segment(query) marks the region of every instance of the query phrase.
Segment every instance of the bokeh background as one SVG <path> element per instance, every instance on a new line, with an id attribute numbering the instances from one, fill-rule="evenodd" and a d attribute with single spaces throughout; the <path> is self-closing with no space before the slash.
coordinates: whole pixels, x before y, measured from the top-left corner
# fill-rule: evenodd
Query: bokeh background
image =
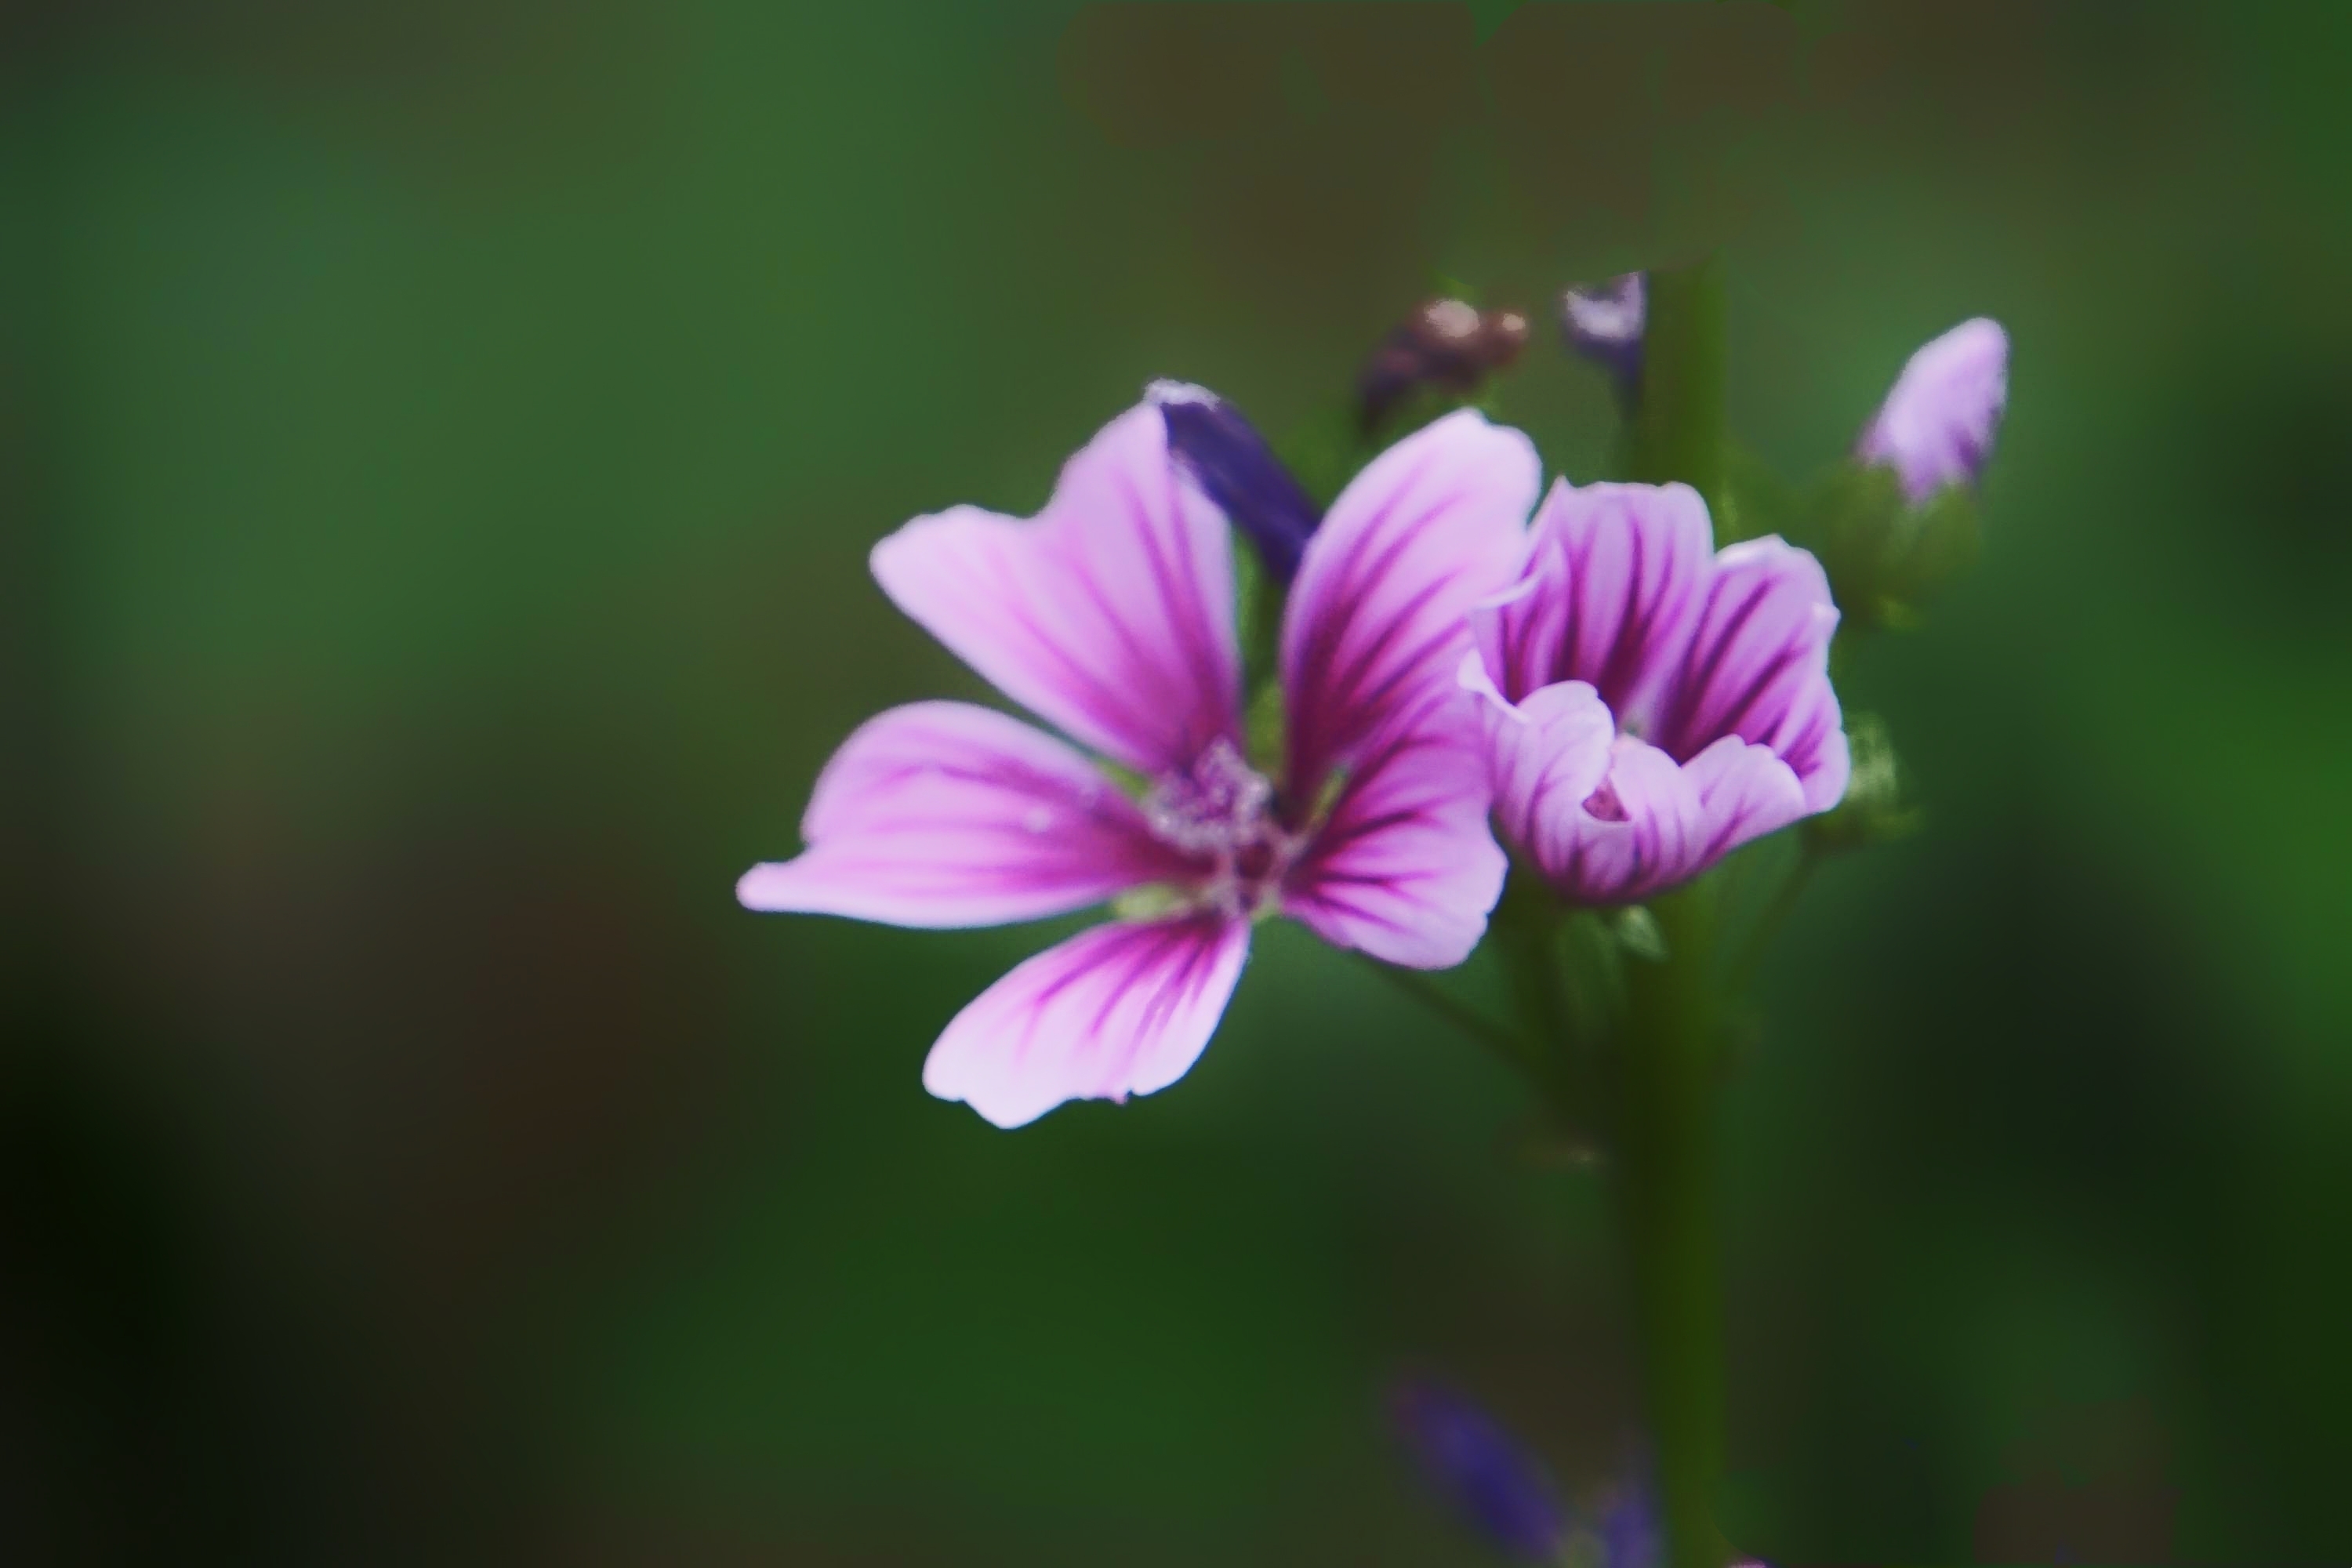
<path id="1" fill-rule="evenodd" d="M 733 877 L 793 849 L 806 786 L 837 739 L 884 704 L 980 687 L 881 599 L 863 557 L 899 521 L 959 500 L 1030 510 L 1065 455 L 1160 374 L 1211 384 L 1279 433 L 1322 416 L 1381 331 L 1444 279 L 1538 315 L 1538 342 L 1496 395 L 1559 471 L 1599 474 L 1615 417 L 1600 373 L 1560 355 L 1543 323 L 1559 284 L 1723 245 L 1732 286 L 1732 416 L 1746 442 L 1794 477 L 1838 456 L 1913 345 L 1979 311 L 2014 334 L 2012 412 L 1985 491 L 1986 559 L 1921 633 L 1868 647 L 1847 698 L 1886 716 L 1931 816 L 1927 833 L 1824 873 L 1767 975 L 1768 1032 L 1728 1101 L 1734 1536 L 1777 1562 L 2341 1562 L 2352 1405 L 2352 659 L 2346 433 L 2352 426 L 2352 23 L 2305 4 L 950 5 L 697 0 L 84 1 L 0 7 L 0 504 L 5 508 L 5 1047 L 0 1047 L 0 1553 L 13 1562 L 1471 1564 L 1481 1549 L 1425 1500 L 1381 1427 L 1380 1389 L 1400 1369 L 1443 1374 L 1486 1400 L 1579 1489 L 1614 1468 L 1638 1418 L 1601 1192 L 1591 1173 L 1528 1165 L 1517 1088 L 1338 955 L 1276 928 L 1201 1068 L 1150 1101 L 1075 1107 L 1008 1136 L 918 1086 L 938 1026 L 1045 933 L 917 933 L 740 912 Z"/>

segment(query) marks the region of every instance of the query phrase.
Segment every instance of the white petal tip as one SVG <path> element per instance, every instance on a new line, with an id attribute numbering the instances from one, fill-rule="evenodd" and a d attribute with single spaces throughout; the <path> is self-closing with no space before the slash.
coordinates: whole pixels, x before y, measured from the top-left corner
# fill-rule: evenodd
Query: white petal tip
<path id="1" fill-rule="evenodd" d="M 1164 378 L 1152 381 L 1145 389 L 1145 401 L 1155 406 L 1175 404 L 1201 404 L 1213 406 L 1223 402 L 1217 395 L 1197 384 Z"/>
<path id="2" fill-rule="evenodd" d="M 743 909 L 756 912 L 780 912 L 791 908 L 783 897 L 783 885 L 790 863 L 761 863 L 740 877 L 735 888 L 736 898 Z"/>

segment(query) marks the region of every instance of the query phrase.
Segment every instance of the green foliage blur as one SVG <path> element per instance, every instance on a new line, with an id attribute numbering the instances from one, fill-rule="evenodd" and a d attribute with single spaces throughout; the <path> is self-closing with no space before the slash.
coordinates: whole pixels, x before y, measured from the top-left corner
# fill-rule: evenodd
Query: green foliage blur
<path id="1" fill-rule="evenodd" d="M 1802 488 L 1837 462 L 1914 346 L 1979 312 L 2012 333 L 2012 405 L 1983 493 L 1977 569 L 1841 671 L 1849 707 L 1884 719 L 1921 830 L 1825 865 L 1764 973 L 1764 1027 L 1727 1099 L 1732 1537 L 1773 1562 L 2330 1562 L 2352 1549 L 2352 964 L 2351 493 L 2342 480 L 2352 408 L 2352 22 L 2310 5 L 774 5 L 753 0 L 233 0 L 0 8 L 0 483 L 7 1043 L 0 1047 L 0 1556 L 11 1562 L 1444 1565 L 1484 1560 L 1406 1473 L 1381 1424 L 1381 1384 L 1409 1368 L 1465 1386 L 1584 1489 L 1614 1471 L 1639 1417 L 1604 1204 L 1592 1172 L 1534 1146 L 1517 1086 L 1344 957 L 1274 926 L 1201 1067 L 1150 1100 L 1067 1108 L 1012 1136 L 920 1091 L 922 1054 L 955 1008 L 1063 928 L 929 934 L 740 911 L 733 878 L 793 850 L 807 786 L 835 743 L 886 704 L 982 689 L 880 597 L 864 552 L 907 517 L 961 500 L 1033 510 L 1064 458 L 1158 375 L 1213 386 L 1284 439 L 1331 418 L 1366 351 L 1442 279 L 1530 314 L 1537 339 L 1491 395 L 1571 479 L 1603 472 L 1619 437 L 1610 386 L 1549 334 L 1559 287 L 1721 245 L 1731 291 L 1731 421 L 1747 456 Z"/>

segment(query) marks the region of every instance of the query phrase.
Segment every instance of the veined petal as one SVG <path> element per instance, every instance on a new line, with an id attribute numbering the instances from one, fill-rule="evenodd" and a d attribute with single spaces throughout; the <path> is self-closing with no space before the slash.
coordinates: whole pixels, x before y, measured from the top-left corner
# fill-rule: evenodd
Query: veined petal
<path id="1" fill-rule="evenodd" d="M 871 563 L 877 580 L 898 605 L 999 689 L 1070 735 L 1140 771 L 1154 773 L 1186 766 L 1218 736 L 1239 740 L 1238 675 L 1230 535 L 1214 505 L 1171 463 L 1161 412 L 1147 402 L 1113 421 L 1066 465 L 1052 500 L 1035 519 L 1023 521 L 967 506 L 917 519 L 875 546 Z"/>
<path id="2" fill-rule="evenodd" d="M 1601 787 L 1580 804 L 1560 800 L 1548 807 L 1539 837 L 1528 846 L 1547 879 L 1570 900 L 1591 906 L 1635 902 L 1684 880 L 1703 868 L 1706 836 L 1705 810 L 1693 782 L 1667 753 L 1635 738 L 1621 735 L 1613 743 L 1609 772 Z"/>
<path id="3" fill-rule="evenodd" d="M 1487 915 L 1499 895 L 1507 864 L 1488 826 L 1488 783 L 1467 703 L 1451 683 L 1423 688 L 1419 710 L 1397 715 L 1392 733 L 1362 748 L 1324 821 L 1286 880 L 1281 908 L 1334 945 L 1359 949 L 1385 962 L 1414 968 L 1447 968 L 1465 959 L 1484 933 Z"/>
<path id="4" fill-rule="evenodd" d="M 1521 847 L 1544 869 L 1566 866 L 1572 859 L 1580 806 L 1601 784 L 1611 767 L 1615 727 L 1612 713 L 1587 682 L 1566 681 L 1542 687 L 1517 704 L 1509 703 L 1494 686 L 1476 653 L 1465 656 L 1457 679 L 1476 697 L 1484 751 L 1494 795 L 1494 815 L 1507 840 Z"/>
<path id="5" fill-rule="evenodd" d="M 968 927 L 1040 918 L 1085 907 L 1146 881 L 1183 879 L 1198 869 L 1150 835 L 1139 808 L 1076 750 L 1007 715 L 962 702 L 931 701 L 895 708 L 866 722 L 840 747 L 819 778 L 802 826 L 807 850 L 791 861 L 756 866 L 738 882 L 738 899 L 752 910 L 835 914 L 912 927 Z"/>
<path id="6" fill-rule="evenodd" d="M 1468 638 L 1465 613 L 1513 579 L 1525 551 L 1525 520 L 1536 499 L 1540 469 L 1533 447 L 1518 431 L 1492 426 L 1472 410 L 1444 416 L 1391 447 L 1364 469 L 1334 503 L 1307 545 L 1288 603 L 1279 659 L 1288 714 L 1289 787 L 1297 801 L 1312 800 L 1333 767 L 1349 764 L 1376 738 L 1397 733 L 1393 714 L 1418 706 L 1430 682 L 1448 683 Z"/>
<path id="7" fill-rule="evenodd" d="M 1661 687 L 1679 663 L 1705 602 L 1710 573 L 1711 525 L 1703 500 L 1687 485 L 1597 484 L 1579 489 L 1556 481 L 1536 518 L 1527 574 L 1518 588 L 1475 608 L 1471 617 L 1479 647 L 1499 689 L 1514 700 L 1559 681 L 1589 683 L 1627 727 L 1639 730 Z"/>
<path id="8" fill-rule="evenodd" d="M 1791 768 L 1801 784 L 1807 814 L 1829 810 L 1843 799 L 1852 773 L 1849 742 L 1843 727 L 1841 705 L 1832 684 L 1825 679 L 1807 686 L 1774 732 L 1773 749 Z"/>
<path id="9" fill-rule="evenodd" d="M 1794 822 L 1811 810 L 1796 773 L 1769 749 L 1727 735 L 1710 745 L 1682 767 L 1685 780 L 1696 793 L 1704 823 L 1694 874 L 1738 847 Z"/>
<path id="10" fill-rule="evenodd" d="M 959 1013 L 934 1045 L 924 1068 L 923 1084 L 933 1096 L 965 1103 L 1002 1129 L 1023 1125 L 1066 1100 L 1148 1094 L 1176 1081 L 1197 1059 L 1225 1008 L 1247 952 L 1248 925 L 1216 915 L 1197 915 L 1157 923 L 1110 923 L 1082 933 L 1024 961 Z"/>
<path id="11" fill-rule="evenodd" d="M 1829 646 L 1838 617 L 1823 571 L 1811 554 L 1769 536 L 1731 545 L 1717 554 L 1715 576 L 1704 611 L 1670 689 L 1664 696 L 1650 739 L 1678 758 L 1687 759 L 1727 733 L 1769 746 L 1795 765 L 1800 746 L 1809 753 L 1804 762 L 1827 788 L 1832 773 L 1841 774 L 1825 737 L 1838 724 L 1838 709 L 1826 669 Z"/>

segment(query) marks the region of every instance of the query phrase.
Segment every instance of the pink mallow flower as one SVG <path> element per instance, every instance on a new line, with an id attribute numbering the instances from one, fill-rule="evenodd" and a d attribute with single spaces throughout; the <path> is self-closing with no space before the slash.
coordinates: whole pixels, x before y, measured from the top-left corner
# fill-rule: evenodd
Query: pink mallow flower
<path id="1" fill-rule="evenodd" d="M 751 868 L 737 889 L 749 909 L 828 913 L 919 928 L 973 927 L 1048 917 L 1116 899 L 1128 913 L 1027 959 L 954 1016 L 928 1056 L 924 1086 L 1009 1129 L 1070 1100 L 1151 1093 L 1181 1078 L 1201 1053 L 1235 986 L 1255 919 L 1282 912 L 1333 942 L 1396 964 L 1435 969 L 1462 962 L 1481 937 L 1507 865 L 1492 837 L 1474 710 L 1454 686 L 1470 605 L 1507 584 L 1522 558 L 1540 469 L 1527 437 L 1465 410 L 1444 417 L 1381 454 L 1337 500 L 1306 544 L 1281 630 L 1277 667 L 1287 721 L 1281 779 L 1262 775 L 1245 757 L 1231 535 L 1225 518 L 1169 452 L 1162 405 L 1209 395 L 1163 383 L 1069 460 L 1044 512 L 1020 521 L 966 506 L 914 520 L 873 550 L 874 575 L 897 605 L 1007 696 L 1146 784 L 1138 800 L 1078 748 L 994 710 L 952 701 L 919 702 L 882 712 L 851 735 L 823 771 L 803 819 L 800 857 Z"/>
<path id="2" fill-rule="evenodd" d="M 1458 680 L 1478 697 L 1497 819 L 1504 835 L 1567 900 L 1590 906 L 1637 902 L 1698 874 L 1738 845 L 1838 803 L 1847 783 L 1850 758 L 1837 700 L 1827 677 L 1827 651 L 1838 618 L 1822 570 L 1811 555 L 1769 536 L 1713 551 L 1711 523 L 1702 499 L 1686 485 L 1598 484 L 1580 489 L 1557 482 L 1536 519 L 1528 566 L 1517 584 L 1471 612 L 1476 648 L 1460 661 Z"/>
<path id="3" fill-rule="evenodd" d="M 1990 318 L 1974 318 L 1948 331 L 1915 352 L 1857 442 L 1856 455 L 1863 462 L 1894 468 L 1908 501 L 1920 504 L 1951 483 L 1974 483 L 1990 456 L 2006 402 L 2009 342 L 2005 330 Z"/>

